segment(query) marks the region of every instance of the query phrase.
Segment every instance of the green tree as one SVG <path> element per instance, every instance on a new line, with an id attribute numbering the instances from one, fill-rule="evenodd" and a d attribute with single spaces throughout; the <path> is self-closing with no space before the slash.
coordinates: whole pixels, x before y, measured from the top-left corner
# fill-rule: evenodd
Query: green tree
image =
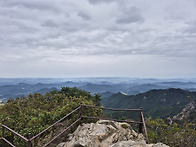
<path id="1" fill-rule="evenodd" d="M 81 104 L 92 105 L 100 105 L 100 95 L 91 95 L 90 93 L 76 88 L 62 87 L 62 89 L 58 91 L 57 90 L 49 92 L 44 95 L 38 93 L 30 94 L 26 97 L 22 96 L 21 98 L 9 99 L 6 104 L 0 107 L 0 120 L 4 119 L 6 125 L 22 135 L 26 137 L 30 132 L 33 136 L 37 134 L 70 112 L 76 108 Z M 24 146 L 25 144 L 21 139 L 11 133 L 6 130 L 6 138 L 12 142 L 17 146 Z M 89 108 L 84 110 L 84 114 L 86 112 L 90 115 L 101 115 L 103 111 L 95 109 Z M 78 114 L 73 114 L 67 121 L 71 122 L 78 117 Z M 1 128 L 0 133 L 1 135 Z M 1 142 L 0 145 L 1 147 Z"/>

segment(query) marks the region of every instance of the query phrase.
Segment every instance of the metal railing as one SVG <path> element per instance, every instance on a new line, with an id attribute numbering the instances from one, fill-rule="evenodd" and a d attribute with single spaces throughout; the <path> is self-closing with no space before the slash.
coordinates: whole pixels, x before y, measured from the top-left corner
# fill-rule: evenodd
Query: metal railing
<path id="1" fill-rule="evenodd" d="M 107 108 L 95 106 L 89 105 L 80 105 L 82 106 L 81 109 L 82 110 L 82 107 L 87 107 L 96 108 L 104 110 L 119 111 L 127 111 L 131 112 L 132 111 L 136 111 L 140 113 L 140 121 L 133 121 L 123 120 L 108 118 L 102 117 L 88 116 L 84 116 L 82 115 L 82 111 L 79 113 L 81 113 L 81 118 L 99 119 L 104 120 L 110 120 L 119 122 L 123 122 L 132 123 L 139 124 L 138 132 L 141 133 L 143 132 L 143 128 L 144 129 L 144 133 L 146 138 L 147 143 L 149 144 L 148 134 L 147 133 L 147 129 L 146 127 L 143 113 L 142 108 L 138 109 L 121 109 Z"/>
<path id="2" fill-rule="evenodd" d="M 32 137 L 29 136 L 31 136 L 29 133 L 28 138 L 25 137 L 16 132 L 4 124 L 4 121 L 2 121 L 2 138 L 1 136 L 2 143 L 2 147 L 6 146 L 5 145 L 5 143 L 9 144 L 10 146 L 15 147 L 15 145 L 14 145 L 9 141 L 5 138 L 5 129 L 6 129 L 16 135 L 23 139 L 24 141 L 28 143 L 27 147 L 32 147 L 32 141 L 34 140 L 41 135 L 47 131 L 58 123 L 70 116 L 70 115 L 74 113 L 82 107 L 80 106 L 78 107 L 68 114 L 53 124 L 36 135 Z M 61 135 L 69 129 L 74 125 L 81 120 L 81 117 L 78 117 L 76 121 L 75 121 L 71 124 L 69 125 L 60 133 L 47 143 L 43 146 L 45 147 L 52 143 L 55 140 Z"/>
<path id="3" fill-rule="evenodd" d="M 21 135 L 10 128 L 4 124 L 4 120 L 0 126 L 2 127 L 2 137 L 0 138 L 2 141 L 2 147 L 5 147 L 5 143 L 9 144 L 12 147 L 16 147 L 11 142 L 6 139 L 5 134 L 5 129 L 6 129 L 16 135 L 22 139 L 26 142 L 28 147 L 32 147 L 32 141 L 34 140 L 54 126 L 58 123 L 69 117 L 69 116 L 78 111 L 78 117 L 74 122 L 67 126 L 64 130 L 54 137 L 54 138 L 44 145 L 44 147 L 46 147 L 68 130 L 73 126 L 79 122 L 81 123 L 81 120 L 85 118 L 95 119 L 110 120 L 121 122 L 134 123 L 139 124 L 139 128 L 138 129 L 139 133 L 140 133 L 144 132 L 142 131 L 144 128 L 144 131 L 147 143 L 149 143 L 149 141 L 146 127 L 143 114 L 142 108 L 138 109 L 117 109 L 100 107 L 96 106 L 88 105 L 79 105 L 78 107 L 56 122 L 36 135 L 32 137 L 31 137 L 30 133 L 27 138 Z M 83 115 L 83 107 L 87 107 L 100 109 L 104 110 L 121 111 L 137 111 L 140 113 L 141 119 L 140 121 L 135 121 L 121 120 L 109 118 L 100 117 Z"/>

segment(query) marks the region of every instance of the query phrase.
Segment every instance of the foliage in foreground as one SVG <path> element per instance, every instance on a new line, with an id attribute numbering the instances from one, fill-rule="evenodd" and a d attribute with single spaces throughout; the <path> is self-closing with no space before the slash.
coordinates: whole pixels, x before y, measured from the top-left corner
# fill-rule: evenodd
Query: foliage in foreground
<path id="1" fill-rule="evenodd" d="M 172 147 L 186 147 L 184 146 L 191 147 L 196 146 L 196 125 L 195 123 L 185 122 L 182 124 L 180 124 L 174 123 L 170 125 L 166 123 L 163 119 L 159 119 L 153 120 L 150 119 L 146 121 L 147 129 L 149 138 L 151 143 L 161 142 L 166 144 Z"/>
<path id="2" fill-rule="evenodd" d="M 5 120 L 4 124 L 13 129 L 13 130 L 26 137 L 30 134 L 35 135 L 67 114 L 79 106 L 79 104 L 95 105 L 100 106 L 100 96 L 95 94 L 96 95 L 92 95 L 85 91 L 78 89 L 74 87 L 74 88 L 63 87 L 60 91 L 55 90 L 47 93 L 44 95 L 37 93 L 31 94 L 26 97 L 17 98 L 8 100 L 4 105 L 0 107 L 0 118 Z M 11 133 L 6 130 L 6 138 L 12 142 L 17 146 L 24 146 L 25 144 L 21 139 Z M 89 115 L 101 115 L 102 111 L 95 109 L 90 109 L 92 110 L 87 110 Z M 77 114 L 73 114 L 70 118 L 71 119 L 78 117 Z M 2 134 L 1 129 L 0 134 Z M 1 147 L 1 141 L 0 144 Z"/>
<path id="3" fill-rule="evenodd" d="M 171 124 L 169 124 L 168 120 L 158 119 L 154 119 L 148 118 L 146 122 L 147 130 L 150 142 L 150 143 L 154 143 L 161 142 L 168 145 L 172 147 L 191 147 L 196 146 L 196 110 L 192 110 L 187 117 L 182 120 L 176 120 Z M 107 112 L 103 112 L 108 116 L 117 119 L 124 119 L 131 120 L 140 121 L 140 117 L 139 113 L 133 112 L 129 113 L 125 112 L 113 112 L 115 113 Z M 133 128 L 138 131 L 138 126 L 132 124 L 132 128 Z"/>

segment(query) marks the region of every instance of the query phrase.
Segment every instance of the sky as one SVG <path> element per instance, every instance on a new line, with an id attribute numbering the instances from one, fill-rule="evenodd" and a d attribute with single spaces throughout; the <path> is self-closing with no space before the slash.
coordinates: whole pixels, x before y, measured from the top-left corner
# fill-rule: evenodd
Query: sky
<path id="1" fill-rule="evenodd" d="M 129 77 L 152 78 L 196 78 L 196 0 L 40 0 L 0 0 L 0 78 L 39 77 L 45 78 L 90 77 Z"/>

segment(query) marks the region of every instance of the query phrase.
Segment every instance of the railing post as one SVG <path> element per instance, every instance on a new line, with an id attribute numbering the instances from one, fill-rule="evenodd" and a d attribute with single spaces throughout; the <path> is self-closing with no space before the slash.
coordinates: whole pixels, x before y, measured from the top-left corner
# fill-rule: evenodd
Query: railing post
<path id="1" fill-rule="evenodd" d="M 31 140 L 31 134 L 28 134 L 28 147 L 32 147 L 32 144 L 30 138 Z"/>
<path id="2" fill-rule="evenodd" d="M 141 110 L 142 124 L 143 122 L 144 131 L 146 138 L 147 143 L 149 144 L 149 140 L 147 132 L 147 128 L 146 127 L 144 118 L 143 113 Z"/>
<path id="3" fill-rule="evenodd" d="M 139 133 L 142 133 L 143 124 L 142 115 L 142 107 L 140 107 L 140 120 L 141 118 L 140 122 L 141 122 L 139 125 Z"/>
<path id="4" fill-rule="evenodd" d="M 5 143 L 3 139 L 4 137 L 5 139 L 5 129 L 3 125 L 4 123 L 4 118 L 2 121 L 2 147 L 5 147 Z"/>

